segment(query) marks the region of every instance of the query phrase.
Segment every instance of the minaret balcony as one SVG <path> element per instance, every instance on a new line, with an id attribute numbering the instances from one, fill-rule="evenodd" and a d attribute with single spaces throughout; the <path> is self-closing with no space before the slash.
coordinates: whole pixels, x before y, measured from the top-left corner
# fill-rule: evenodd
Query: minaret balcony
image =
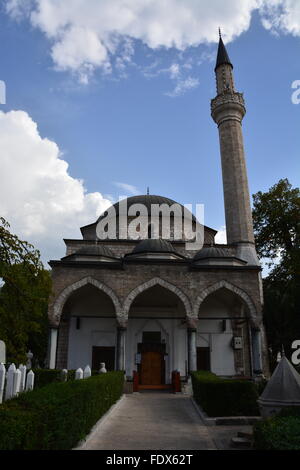
<path id="1" fill-rule="evenodd" d="M 243 93 L 229 91 L 225 91 L 224 93 L 218 95 L 213 99 L 211 101 L 211 113 L 213 118 L 218 124 L 226 118 L 226 119 L 230 118 L 235 119 L 241 122 L 246 112 L 245 103 L 243 96 Z"/>

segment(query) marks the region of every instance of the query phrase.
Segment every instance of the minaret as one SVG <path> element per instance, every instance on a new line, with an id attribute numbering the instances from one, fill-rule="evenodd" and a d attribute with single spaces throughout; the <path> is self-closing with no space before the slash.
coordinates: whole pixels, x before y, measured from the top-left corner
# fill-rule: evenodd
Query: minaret
<path id="1" fill-rule="evenodd" d="M 246 112 L 243 94 L 235 90 L 233 71 L 233 66 L 230 60 L 223 42 L 220 31 L 220 35 L 217 59 L 215 70 L 216 75 L 217 95 L 211 102 L 211 113 L 214 120 L 218 124 L 222 166 L 223 184 L 227 237 L 227 244 L 238 244 L 240 254 L 248 252 L 247 258 L 249 263 L 254 264 L 258 264 L 254 243 L 253 227 L 244 150 L 242 127 L 242 121 Z"/>

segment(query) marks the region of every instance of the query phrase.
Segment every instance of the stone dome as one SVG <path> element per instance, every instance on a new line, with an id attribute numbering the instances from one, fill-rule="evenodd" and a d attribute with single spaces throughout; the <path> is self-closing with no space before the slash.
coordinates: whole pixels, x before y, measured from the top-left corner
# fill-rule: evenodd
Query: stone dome
<path id="1" fill-rule="evenodd" d="M 90 246 L 86 246 L 79 249 L 74 253 L 73 252 L 74 255 L 95 256 L 103 256 L 107 257 L 114 258 L 115 256 L 111 250 L 103 245 L 92 245 Z"/>
<path id="2" fill-rule="evenodd" d="M 155 204 L 158 205 L 165 204 L 169 206 L 169 207 L 176 203 L 184 209 L 183 205 L 169 198 L 163 196 L 155 195 L 137 195 L 126 198 L 127 204 L 127 209 L 136 204 L 142 204 L 146 207 L 149 214 L 151 213 L 151 206 Z M 115 203 L 111 207 L 115 207 L 117 217 L 119 214 L 120 202 Z M 107 215 L 107 211 L 104 211 L 100 216 L 98 221 Z M 192 220 L 196 221 L 196 217 L 188 211 L 192 216 Z M 186 207 L 185 210 L 189 210 Z"/>
<path id="3" fill-rule="evenodd" d="M 149 252 L 164 253 L 174 253 L 175 251 L 172 245 L 169 241 L 162 239 L 146 239 L 139 242 L 132 251 L 132 254 L 136 254 Z"/>
<path id="4" fill-rule="evenodd" d="M 196 254 L 193 259 L 193 261 L 198 261 L 203 259 L 212 258 L 223 258 L 230 257 L 230 256 L 226 249 L 219 247 L 213 246 L 209 246 L 211 247 L 204 247 L 199 251 Z"/>

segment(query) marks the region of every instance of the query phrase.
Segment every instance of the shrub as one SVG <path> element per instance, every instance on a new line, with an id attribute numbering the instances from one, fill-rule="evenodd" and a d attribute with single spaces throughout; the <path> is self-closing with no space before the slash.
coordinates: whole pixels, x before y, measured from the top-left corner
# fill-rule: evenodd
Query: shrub
<path id="1" fill-rule="evenodd" d="M 35 388 L 39 388 L 50 384 L 51 383 L 57 382 L 61 382 L 61 370 L 51 369 L 33 369 L 33 371 L 35 375 L 34 386 Z"/>
<path id="2" fill-rule="evenodd" d="M 300 450 L 300 415 L 298 416 L 287 416 L 283 417 L 279 416 L 272 418 L 268 418 L 256 423 L 253 428 L 254 444 L 254 448 L 257 450 Z"/>
<path id="3" fill-rule="evenodd" d="M 203 371 L 192 372 L 192 381 L 194 397 L 197 402 L 209 416 L 252 416 L 260 414 L 257 406 L 258 393 L 256 385 L 252 382 L 248 380 L 228 379 L 223 379 L 218 377 L 212 373 Z"/>
<path id="4" fill-rule="evenodd" d="M 62 371 L 59 369 L 33 369 L 33 371 L 35 375 L 35 379 L 34 388 L 39 388 L 50 384 L 51 383 L 61 382 L 62 380 Z M 68 370 L 67 380 L 75 380 L 75 370 Z M 98 375 L 98 371 L 93 370 L 91 375 Z"/>
<path id="5" fill-rule="evenodd" d="M 19 397 L 8 401 L 0 407 L 0 450 L 30 450 L 34 449 L 53 450 L 71 449 L 82 439 L 87 435 L 92 427 L 100 418 L 122 394 L 124 378 L 123 372 L 109 372 L 109 373 L 90 377 L 89 379 L 57 383 L 51 384 L 20 395 Z"/>
<path id="6" fill-rule="evenodd" d="M 265 388 L 268 383 L 268 380 L 267 379 L 263 379 L 261 380 L 257 383 L 256 384 L 257 389 L 258 393 L 258 394 L 260 397 L 263 392 Z"/>
<path id="7" fill-rule="evenodd" d="M 300 406 L 292 406 L 288 407 L 285 407 L 280 411 L 279 416 L 285 417 L 289 416 L 293 416 L 298 417 L 300 418 Z"/>

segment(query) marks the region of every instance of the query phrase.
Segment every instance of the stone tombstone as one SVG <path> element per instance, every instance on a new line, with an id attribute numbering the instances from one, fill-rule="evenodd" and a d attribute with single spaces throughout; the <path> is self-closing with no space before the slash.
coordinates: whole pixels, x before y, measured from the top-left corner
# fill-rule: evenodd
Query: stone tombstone
<path id="1" fill-rule="evenodd" d="M 84 370 L 83 374 L 83 378 L 87 378 L 91 376 L 91 369 L 89 365 L 87 365 Z"/>
<path id="2" fill-rule="evenodd" d="M 107 371 L 105 367 L 105 363 L 100 363 L 100 367 L 99 374 L 106 373 L 107 373 Z"/>
<path id="3" fill-rule="evenodd" d="M 26 353 L 27 360 L 26 367 L 28 370 L 32 368 L 32 363 L 33 353 L 29 350 L 27 354 Z"/>
<path id="4" fill-rule="evenodd" d="M 68 378 L 68 370 L 66 369 L 62 369 L 61 372 L 61 380 L 62 382 L 66 382 Z"/>
<path id="5" fill-rule="evenodd" d="M 75 373 L 75 380 L 78 380 L 83 379 L 83 370 L 80 368 L 78 368 Z"/>
<path id="6" fill-rule="evenodd" d="M 4 341 L 0 340 L 0 363 L 1 363 L 5 364 L 6 362 L 6 346 Z"/>
<path id="7" fill-rule="evenodd" d="M 20 388 L 20 392 L 23 392 L 25 389 L 26 376 L 26 372 L 27 370 L 25 365 L 21 364 L 20 366 L 19 364 L 19 369 L 21 373 L 21 379 Z"/>
<path id="8" fill-rule="evenodd" d="M 12 363 L 9 367 L 8 372 L 7 370 L 6 385 L 5 396 L 5 400 L 7 400 L 13 397 L 14 378 L 14 374 L 16 370 L 15 364 Z"/>
<path id="9" fill-rule="evenodd" d="M 21 377 L 22 375 L 20 370 L 18 369 L 14 372 L 13 389 L 13 395 L 14 397 L 19 395 L 20 391 L 21 381 Z"/>
<path id="10" fill-rule="evenodd" d="M 26 391 L 28 391 L 33 390 L 34 386 L 34 374 L 32 370 L 30 370 L 27 375 L 26 384 Z"/>
<path id="11" fill-rule="evenodd" d="M 0 363 L 0 404 L 2 403 L 3 399 L 4 388 L 6 375 L 6 370 L 4 364 Z"/>

